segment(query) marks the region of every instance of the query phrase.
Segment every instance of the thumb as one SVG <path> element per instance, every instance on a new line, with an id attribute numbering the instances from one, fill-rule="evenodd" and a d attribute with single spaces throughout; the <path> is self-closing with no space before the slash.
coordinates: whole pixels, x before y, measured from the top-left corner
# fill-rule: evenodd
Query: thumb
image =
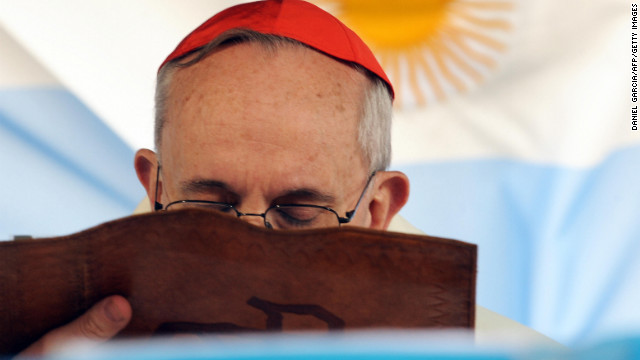
<path id="1" fill-rule="evenodd" d="M 46 354 L 56 350 L 62 347 L 69 342 L 80 340 L 96 342 L 103 342 L 113 337 L 127 325 L 131 319 L 132 313 L 131 307 L 128 301 L 120 295 L 115 295 L 106 298 L 97 303 L 81 316 L 68 324 L 54 330 L 46 334 L 39 340 L 20 353 L 21 356 L 29 356 Z"/>

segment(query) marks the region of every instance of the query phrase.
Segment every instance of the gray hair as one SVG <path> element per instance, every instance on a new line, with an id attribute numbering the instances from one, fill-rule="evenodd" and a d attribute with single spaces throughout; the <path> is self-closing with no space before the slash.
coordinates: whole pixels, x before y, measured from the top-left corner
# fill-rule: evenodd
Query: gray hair
<path id="1" fill-rule="evenodd" d="M 336 60 L 345 63 L 366 76 L 370 81 L 367 89 L 358 127 L 358 142 L 370 171 L 386 170 L 389 166 L 391 158 L 391 134 L 392 100 L 389 88 L 383 80 L 365 68 L 357 64 L 337 59 Z M 292 44 L 309 48 L 318 51 L 303 43 L 289 38 L 273 35 L 264 34 L 244 29 L 235 29 L 226 32 L 219 36 L 208 44 L 192 53 L 171 61 L 164 65 L 158 73 L 155 97 L 155 144 L 157 152 L 160 156 L 161 135 L 166 120 L 165 115 L 167 111 L 167 100 L 169 93 L 169 86 L 176 69 L 190 66 L 198 62 L 217 49 L 225 45 L 246 42 L 254 42 L 260 44 L 270 51 L 276 51 L 280 47 L 286 44 Z"/>

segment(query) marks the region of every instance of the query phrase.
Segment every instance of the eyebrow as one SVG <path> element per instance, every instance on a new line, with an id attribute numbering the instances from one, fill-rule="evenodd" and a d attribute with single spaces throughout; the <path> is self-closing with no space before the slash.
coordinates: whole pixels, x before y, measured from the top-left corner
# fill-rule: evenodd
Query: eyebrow
<path id="1" fill-rule="evenodd" d="M 272 200 L 272 205 L 289 203 L 294 202 L 309 202 L 317 204 L 319 203 L 331 205 L 335 203 L 336 197 L 310 188 L 299 188 L 284 191 Z M 182 191 L 186 194 L 204 194 L 218 192 L 224 192 L 234 197 L 241 198 L 232 188 L 229 184 L 221 181 L 206 179 L 195 179 L 193 180 L 183 181 L 180 185 Z"/>
<path id="2" fill-rule="evenodd" d="M 203 179 L 195 179 L 181 182 L 180 187 L 182 191 L 187 194 L 196 194 L 209 193 L 217 191 L 223 191 L 235 195 L 237 195 L 231 188 L 228 184 L 220 181 Z"/>
<path id="3" fill-rule="evenodd" d="M 323 204 L 333 205 L 336 200 L 334 196 L 317 191 L 317 190 L 305 188 L 295 189 L 286 191 L 282 194 L 274 199 L 274 203 L 272 205 L 280 204 L 284 204 L 288 202 L 296 201 L 298 202 L 303 201 L 307 201 L 316 204 L 322 203 Z"/>

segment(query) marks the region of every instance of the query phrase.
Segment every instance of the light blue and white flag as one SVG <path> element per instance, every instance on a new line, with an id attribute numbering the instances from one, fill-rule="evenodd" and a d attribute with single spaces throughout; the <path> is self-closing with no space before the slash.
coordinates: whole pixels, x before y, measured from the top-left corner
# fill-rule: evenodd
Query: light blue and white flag
<path id="1" fill-rule="evenodd" d="M 394 165 L 408 173 L 413 185 L 409 204 L 401 213 L 415 225 L 430 234 L 465 240 L 479 244 L 478 302 L 568 344 L 610 332 L 640 329 L 640 222 L 640 132 L 632 129 L 631 75 L 631 4 L 626 1 L 497 1 L 444 1 L 437 28 L 418 46 L 396 49 L 397 59 L 385 52 L 402 94 L 402 105 L 396 112 L 394 132 Z"/>
<path id="2" fill-rule="evenodd" d="M 395 83 L 399 96 L 394 129 L 394 168 L 406 171 L 412 182 L 412 198 L 402 214 L 428 234 L 455 238 L 479 244 L 478 303 L 532 327 L 562 342 L 574 343 L 612 332 L 640 331 L 640 220 L 640 134 L 631 129 L 631 2 L 623 0 L 559 1 L 545 0 L 474 0 L 377 2 L 318 0 L 318 4 L 336 13 L 372 43 Z M 143 196 L 132 169 L 133 148 L 151 147 L 153 82 L 157 66 L 187 32 L 214 13 L 235 1 L 195 1 L 170 3 L 151 1 L 27 1 L 0 3 L 0 52 L 0 195 L 0 237 L 17 234 L 58 235 L 128 213 Z M 401 6 L 409 6 L 413 18 L 403 24 L 423 24 L 387 37 L 377 29 L 402 16 Z M 366 19 L 379 7 L 388 12 L 377 20 Z"/>
<path id="3" fill-rule="evenodd" d="M 7 31 L 0 26 L 0 136 L 0 240 L 6 240 L 16 235 L 49 236 L 61 235 L 79 231 L 113 218 L 123 216 L 131 212 L 139 200 L 142 192 L 135 187 L 136 179 L 133 170 L 133 151 L 82 102 L 66 88 L 19 44 Z"/>

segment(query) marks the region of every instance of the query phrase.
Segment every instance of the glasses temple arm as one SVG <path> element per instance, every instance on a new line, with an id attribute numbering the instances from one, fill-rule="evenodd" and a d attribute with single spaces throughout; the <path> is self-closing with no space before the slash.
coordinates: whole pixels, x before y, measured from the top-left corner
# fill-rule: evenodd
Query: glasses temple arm
<path id="1" fill-rule="evenodd" d="M 158 197 L 158 187 L 159 177 L 161 166 L 159 162 L 157 165 L 157 172 L 155 186 L 154 206 L 154 211 L 158 211 L 163 209 L 163 205 L 157 201 Z"/>
<path id="2" fill-rule="evenodd" d="M 376 175 L 377 171 L 373 171 L 369 177 L 365 186 L 353 210 L 346 212 L 346 217 L 338 217 L 339 221 L 341 224 L 350 222 L 353 218 L 355 214 L 358 209 L 360 204 L 363 199 L 366 192 L 371 182 L 375 175 Z"/>

